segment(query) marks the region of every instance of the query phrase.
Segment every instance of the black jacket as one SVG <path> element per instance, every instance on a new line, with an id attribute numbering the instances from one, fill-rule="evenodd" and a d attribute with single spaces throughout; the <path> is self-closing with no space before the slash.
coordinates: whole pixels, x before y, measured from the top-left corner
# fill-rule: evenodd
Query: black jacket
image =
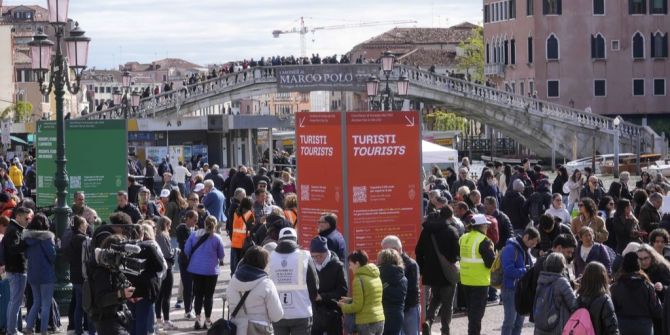
<path id="1" fill-rule="evenodd" d="M 545 186 L 540 186 L 540 188 L 529 197 L 526 205 L 527 209 L 526 210 L 531 220 L 538 225 L 540 216 L 545 213 L 546 210 L 550 208 L 552 199 L 552 195 L 549 190 Z"/>
<path id="2" fill-rule="evenodd" d="M 405 301 L 405 310 L 414 307 L 420 303 L 420 291 L 419 272 L 419 268 L 417 262 L 410 258 L 406 253 L 402 253 L 401 256 L 403 260 L 404 264 L 404 274 L 407 279 L 407 293 Z"/>
<path id="3" fill-rule="evenodd" d="M 552 188 L 551 190 L 552 194 L 558 193 L 563 195 L 567 195 L 567 194 L 563 192 L 563 188 L 564 184 L 568 181 L 568 176 L 558 175 L 554 180 L 552 184 Z"/>
<path id="4" fill-rule="evenodd" d="M 98 266 L 92 267 L 91 286 L 93 301 L 93 310 L 91 314 L 91 319 L 95 321 L 108 320 L 117 318 L 116 312 L 125 300 L 125 298 L 122 291 L 118 289 L 119 283 L 118 276 L 113 274 L 106 268 Z M 120 295 L 124 298 L 119 298 Z"/>
<path id="5" fill-rule="evenodd" d="M 125 207 L 118 207 L 116 208 L 116 212 L 122 212 L 129 215 L 131 219 L 132 223 L 136 223 L 140 221 L 142 219 L 141 214 L 141 213 L 137 207 L 133 204 L 132 203 L 128 203 Z"/>
<path id="6" fill-rule="evenodd" d="M 133 204 L 137 205 L 139 192 L 143 185 L 140 184 L 136 182 L 128 186 L 128 201 Z"/>
<path id="7" fill-rule="evenodd" d="M 506 214 L 509 218 L 512 224 L 513 228 L 517 230 L 524 230 L 529 222 L 528 214 L 526 211 L 525 204 L 526 200 L 524 196 L 519 192 L 513 191 L 510 192 L 508 191 L 503 198 L 501 205 L 501 211 Z"/>
<path id="8" fill-rule="evenodd" d="M 589 187 L 587 186 L 582 189 L 580 193 L 580 199 L 586 197 L 590 198 L 598 205 L 603 196 L 605 196 L 606 193 L 600 184 L 594 191 L 591 191 Z"/>
<path id="9" fill-rule="evenodd" d="M 75 231 L 67 247 L 65 253 L 70 264 L 70 279 L 73 284 L 82 284 L 84 280 L 82 272 L 82 245 L 87 238 L 87 236 L 79 231 Z"/>
<path id="10" fill-rule="evenodd" d="M 654 283 L 660 282 L 663 286 L 663 290 L 657 293 L 658 297 L 663 301 L 664 297 L 664 293 L 670 285 L 670 271 L 665 267 L 654 264 L 652 264 L 649 268 L 644 271 L 648 276 L 651 282 Z"/>
<path id="11" fill-rule="evenodd" d="M 384 328 L 384 334 L 399 334 L 403 328 L 404 306 L 407 290 L 407 280 L 404 275 L 404 271 L 401 267 L 389 264 L 379 265 L 380 277 L 383 287 L 382 303 L 385 317 Z"/>
<path id="12" fill-rule="evenodd" d="M 163 261 L 158 253 L 156 246 L 148 243 L 140 243 L 141 251 L 138 255 L 133 255 L 134 258 L 145 259 L 144 265 L 145 269 L 139 276 L 127 275 L 128 280 L 132 283 L 135 288 L 133 297 L 141 297 L 151 302 L 155 302 L 159 293 L 161 282 L 158 274 L 164 270 L 163 265 Z"/>
<path id="13" fill-rule="evenodd" d="M 20 226 L 13 218 L 7 227 L 2 241 L 2 245 L 4 249 L 5 267 L 5 271 L 11 273 L 26 273 L 26 260 L 25 255 L 26 245 L 22 238 L 24 227 Z"/>
<path id="14" fill-rule="evenodd" d="M 624 275 L 615 282 L 611 288 L 611 293 L 617 317 L 622 318 L 643 318 L 647 319 L 658 318 L 662 317 L 662 307 L 660 302 L 651 283 L 642 278 L 638 275 Z"/>
<path id="15" fill-rule="evenodd" d="M 550 233 L 546 233 L 543 229 L 538 229 L 540 232 L 540 240 L 536 247 L 532 251 L 534 256 L 536 257 L 539 255 L 539 251 L 543 251 L 548 252 L 551 250 L 553 242 L 556 237 L 561 234 L 567 234 L 572 235 L 570 226 L 560 223 L 554 223 L 554 229 Z"/>
<path id="16" fill-rule="evenodd" d="M 335 253 L 329 250 L 331 258 L 330 260 L 318 273 L 319 282 L 318 293 L 321 297 L 321 300 L 315 303 L 315 308 L 323 308 L 335 311 L 339 314 L 342 314 L 335 301 L 339 301 L 340 298 L 346 296 L 348 291 L 348 287 L 345 278 L 345 273 L 344 266 Z"/>
<path id="17" fill-rule="evenodd" d="M 213 181 L 215 188 L 222 190 L 224 189 L 224 179 L 222 175 L 220 174 L 218 170 L 212 170 L 204 177 L 204 181 L 209 179 Z"/>
<path id="18" fill-rule="evenodd" d="M 237 172 L 232 178 L 229 189 L 232 194 L 237 188 L 241 188 L 245 189 L 247 196 L 249 196 L 254 193 L 255 189 L 253 181 L 251 177 L 245 173 L 241 172 Z"/>
<path id="19" fill-rule="evenodd" d="M 423 228 L 421 232 L 415 249 L 416 259 L 422 278 L 423 285 L 434 286 L 445 286 L 449 284 L 442 271 L 439 260 L 433 245 L 431 236 L 435 236 L 438 246 L 440 252 L 452 263 L 458 261 L 460 252 L 459 245 L 459 236 L 456 228 L 450 225 L 436 213 L 431 213 L 423 224 Z"/>
<path id="20" fill-rule="evenodd" d="M 459 188 L 463 186 L 467 186 L 470 190 L 471 191 L 476 189 L 476 187 L 475 182 L 469 179 L 465 179 L 465 180 L 458 178 L 450 185 L 449 186 L 451 191 L 453 191 L 454 195 L 458 190 Z"/>
<path id="21" fill-rule="evenodd" d="M 619 335 L 618 322 L 613 303 L 609 295 L 604 294 L 595 298 L 579 296 L 578 301 L 579 306 L 586 308 L 589 312 L 594 330 L 596 335 Z"/>
<path id="22" fill-rule="evenodd" d="M 659 211 L 647 200 L 644 205 L 641 206 L 639 214 L 637 217 L 639 221 L 640 228 L 648 233 L 659 227 L 661 221 L 661 217 Z"/>
<path id="23" fill-rule="evenodd" d="M 496 250 L 501 250 L 505 245 L 508 239 L 514 236 L 514 229 L 511 222 L 510 218 L 504 213 L 497 209 L 493 213 L 493 217 L 497 220 L 498 226 L 498 230 L 499 238 L 498 242 L 495 247 Z"/>

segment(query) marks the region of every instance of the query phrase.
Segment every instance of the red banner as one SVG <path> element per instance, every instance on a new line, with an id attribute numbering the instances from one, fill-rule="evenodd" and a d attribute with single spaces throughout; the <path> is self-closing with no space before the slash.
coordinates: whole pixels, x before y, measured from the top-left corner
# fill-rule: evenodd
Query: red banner
<path id="1" fill-rule="evenodd" d="M 299 241 L 302 246 L 308 248 L 311 239 L 318 235 L 317 222 L 323 212 L 334 212 L 339 217 L 338 230 L 343 231 L 343 203 L 342 150 L 341 117 L 340 113 L 306 112 L 296 113 L 297 175 L 297 192 L 299 203 L 299 217 L 298 227 Z"/>
<path id="2" fill-rule="evenodd" d="M 349 230 L 348 246 L 350 250 L 363 249 L 374 260 L 380 248 L 381 240 L 388 235 L 397 235 L 403 243 L 403 249 L 412 255 L 421 229 L 421 211 L 420 200 L 422 196 L 421 177 L 420 119 L 417 112 L 356 112 L 346 114 L 347 140 L 347 159 L 349 207 L 348 206 Z"/>

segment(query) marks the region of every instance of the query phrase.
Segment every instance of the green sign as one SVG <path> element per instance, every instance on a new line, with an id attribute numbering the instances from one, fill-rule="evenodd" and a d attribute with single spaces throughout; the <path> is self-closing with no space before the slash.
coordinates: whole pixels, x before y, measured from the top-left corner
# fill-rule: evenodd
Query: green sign
<path id="1" fill-rule="evenodd" d="M 127 189 L 127 133 L 125 120 L 72 120 L 66 122 L 65 138 L 67 163 L 66 168 L 69 177 L 68 204 L 72 203 L 72 194 L 77 191 L 83 191 L 86 196 L 86 204 L 97 211 L 100 218 L 106 220 L 116 207 L 116 191 Z M 38 177 L 37 188 L 37 206 L 41 207 L 55 205 L 56 191 L 54 184 L 56 168 L 56 123 L 52 121 L 41 121 L 37 123 L 36 152 L 36 164 Z"/>

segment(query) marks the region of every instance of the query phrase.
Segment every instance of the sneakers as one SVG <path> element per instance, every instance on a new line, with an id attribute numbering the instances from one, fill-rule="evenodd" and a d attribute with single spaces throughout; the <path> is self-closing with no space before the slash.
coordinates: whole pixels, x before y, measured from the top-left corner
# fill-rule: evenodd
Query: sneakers
<path id="1" fill-rule="evenodd" d="M 205 322 L 204 329 L 211 329 L 212 325 L 212 324 L 211 320 L 206 320 Z"/>
<path id="2" fill-rule="evenodd" d="M 198 318 L 196 318 L 194 326 L 194 330 L 201 330 L 202 328 L 201 320 Z"/>
<path id="3" fill-rule="evenodd" d="M 177 309 L 181 309 L 182 307 L 182 305 L 183 301 L 178 300 L 176 303 L 174 308 Z"/>
<path id="4" fill-rule="evenodd" d="M 424 321 L 422 325 L 422 335 L 431 335 L 431 325 L 428 321 Z"/>
<path id="5" fill-rule="evenodd" d="M 163 330 L 167 331 L 170 330 L 174 330 L 178 329 L 176 325 L 175 325 L 170 321 L 168 320 L 163 323 Z"/>
<path id="6" fill-rule="evenodd" d="M 185 313 L 184 318 L 188 320 L 190 320 L 194 318 L 195 318 L 195 314 L 191 311 L 192 312 Z"/>

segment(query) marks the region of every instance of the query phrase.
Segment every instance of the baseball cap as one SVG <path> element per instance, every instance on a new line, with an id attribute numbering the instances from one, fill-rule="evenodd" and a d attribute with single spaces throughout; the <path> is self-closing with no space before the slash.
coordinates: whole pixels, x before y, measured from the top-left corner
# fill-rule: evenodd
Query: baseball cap
<path id="1" fill-rule="evenodd" d="M 170 190 L 166 189 L 162 189 L 160 195 L 160 197 L 168 198 L 170 194 Z"/>
<path id="2" fill-rule="evenodd" d="M 290 239 L 296 241 L 297 241 L 297 234 L 295 230 L 295 229 L 286 227 L 288 228 L 282 228 L 279 234 L 279 240 Z"/>
<path id="3" fill-rule="evenodd" d="M 472 224 L 470 225 L 475 226 L 480 225 L 491 224 L 491 223 L 486 217 L 484 214 L 474 214 L 472 218 Z"/>
<path id="4" fill-rule="evenodd" d="M 194 192 L 200 192 L 204 190 L 204 184 L 202 183 L 197 183 L 194 188 L 193 191 Z"/>

